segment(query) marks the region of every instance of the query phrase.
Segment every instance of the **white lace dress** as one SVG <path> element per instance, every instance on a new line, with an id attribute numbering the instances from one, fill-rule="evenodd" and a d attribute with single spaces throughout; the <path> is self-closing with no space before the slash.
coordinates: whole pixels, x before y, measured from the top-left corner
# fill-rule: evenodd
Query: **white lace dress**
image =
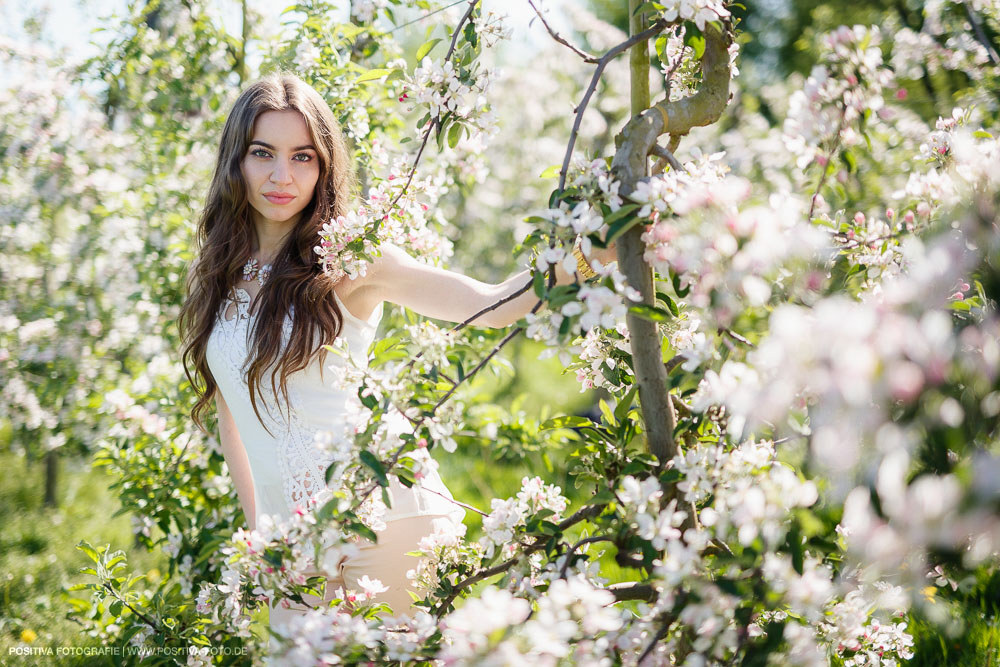
<path id="1" fill-rule="evenodd" d="M 251 405 L 245 370 L 249 330 L 257 314 L 249 312 L 251 294 L 237 286 L 219 309 L 217 321 L 208 342 L 206 354 L 209 367 L 232 414 L 249 461 L 255 502 L 255 519 L 264 514 L 285 518 L 323 487 L 329 459 L 314 443 L 315 432 L 322 430 L 337 431 L 348 417 L 348 404 L 351 394 L 338 386 L 334 379 L 338 369 L 347 365 L 346 360 L 332 353 L 327 354 L 323 364 L 316 358 L 304 369 L 288 376 L 290 414 L 286 411 L 283 399 L 279 403 L 270 389 L 270 374 L 266 372 L 262 387 L 269 412 L 258 396 L 258 409 L 271 434 L 262 426 Z M 423 488 L 406 488 L 391 474 L 389 490 L 392 503 L 384 518 L 385 522 L 423 515 L 446 516 L 459 523 L 465 517 L 465 510 L 453 502 L 453 497 L 437 473 L 432 471 L 423 478 Z M 367 322 L 353 316 L 335 294 L 344 319 L 341 333 L 356 364 L 366 365 L 368 351 L 384 308 L 381 303 Z M 287 345 L 291 330 L 293 310 L 284 320 L 283 344 Z M 237 314 L 227 321 L 226 312 L 234 301 Z"/>

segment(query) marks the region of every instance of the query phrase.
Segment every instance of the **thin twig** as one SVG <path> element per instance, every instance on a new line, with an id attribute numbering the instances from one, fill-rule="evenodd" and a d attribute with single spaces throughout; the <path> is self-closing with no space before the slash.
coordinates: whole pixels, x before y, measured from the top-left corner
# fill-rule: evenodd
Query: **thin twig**
<path id="1" fill-rule="evenodd" d="M 593 536 L 582 539 L 568 549 L 566 555 L 566 559 L 560 571 L 560 578 L 565 578 L 568 571 L 569 565 L 576 550 L 580 547 L 587 544 L 605 541 L 612 542 L 613 538 L 609 536 Z"/>
<path id="2" fill-rule="evenodd" d="M 495 309 L 513 300 L 523 294 L 532 288 L 533 280 L 529 280 L 529 282 L 525 285 L 509 295 L 500 299 L 491 305 L 486 307 L 481 310 L 449 330 L 449 333 L 454 333 L 459 331 L 467 326 L 482 315 Z"/>
<path id="3" fill-rule="evenodd" d="M 754 344 L 744 337 L 728 328 L 720 328 L 718 333 L 722 333 L 732 338 L 738 342 L 752 348 L 756 347 Z"/>
<path id="4" fill-rule="evenodd" d="M 432 414 L 452 396 L 461 384 L 477 373 L 482 368 L 508 343 L 523 330 L 522 327 L 517 327 L 506 335 L 504 339 L 493 348 L 493 350 L 472 369 L 469 374 L 462 378 L 460 382 L 451 387 L 448 391 L 434 406 L 431 413 Z"/>
<path id="5" fill-rule="evenodd" d="M 546 29 L 555 41 L 567 47 L 582 58 L 585 62 L 595 64 L 599 62 L 599 58 L 590 54 L 585 52 L 567 41 L 552 29 L 545 19 L 541 12 L 536 6 L 532 0 L 527 1 L 539 18 Z"/>
<path id="6" fill-rule="evenodd" d="M 842 132 L 846 118 L 847 104 L 842 104 L 842 111 L 838 125 L 835 142 L 831 150 L 827 159 L 827 163 L 823 165 L 823 171 L 817 185 L 816 190 L 811 200 L 811 205 L 809 210 L 808 219 L 812 219 L 817 200 L 820 195 L 820 192 L 824 184 L 830 169 L 830 163 L 834 158 L 836 152 L 840 145 Z"/>
<path id="7" fill-rule="evenodd" d="M 136 609 L 123 598 L 120 595 L 109 583 L 103 582 L 104 587 L 111 592 L 112 596 L 126 607 L 137 617 L 152 628 L 156 633 L 166 634 L 163 628 L 148 617 Z"/>
<path id="8" fill-rule="evenodd" d="M 415 158 L 406 182 L 403 187 L 389 205 L 388 210 L 392 210 L 408 189 L 415 175 L 417 167 L 430 136 L 435 127 L 439 125 L 440 119 L 436 117 L 429 121 L 420 146 Z M 376 224 L 381 224 L 381 220 Z"/>
<path id="9" fill-rule="evenodd" d="M 582 120 L 583 114 L 596 88 L 604 69 L 611 60 L 635 44 L 646 40 L 662 31 L 670 24 L 662 19 L 656 22 L 648 29 L 611 48 L 600 58 L 590 83 L 580 103 L 576 109 L 576 115 L 569 139 L 560 174 L 559 191 L 564 190 L 570 160 Z"/>
<path id="10" fill-rule="evenodd" d="M 502 573 L 508 570 L 524 556 L 528 556 L 544 547 L 547 542 L 539 540 L 536 544 L 524 547 L 522 553 L 506 561 L 472 575 L 456 583 L 451 594 L 442 602 L 436 613 L 440 617 L 444 613 L 461 591 L 481 581 Z M 557 530 L 561 532 L 581 521 L 589 519 L 601 513 L 607 505 L 587 505 L 557 525 Z"/>
<path id="11" fill-rule="evenodd" d="M 668 619 L 663 623 L 650 643 L 639 657 L 637 664 L 641 664 L 644 659 L 650 655 L 656 645 L 667 633 L 672 622 L 672 619 Z"/>
<path id="12" fill-rule="evenodd" d="M 688 47 L 686 44 L 682 44 L 682 48 L 676 60 L 668 72 L 665 78 L 665 99 L 669 100 L 672 80 L 673 76 L 676 72 L 683 60 L 684 53 Z"/>
<path id="13" fill-rule="evenodd" d="M 449 497 L 439 492 L 422 485 L 421 489 L 433 493 L 442 497 L 449 501 L 466 509 L 471 510 L 483 516 L 489 516 L 489 513 L 483 511 L 475 507 Z"/>

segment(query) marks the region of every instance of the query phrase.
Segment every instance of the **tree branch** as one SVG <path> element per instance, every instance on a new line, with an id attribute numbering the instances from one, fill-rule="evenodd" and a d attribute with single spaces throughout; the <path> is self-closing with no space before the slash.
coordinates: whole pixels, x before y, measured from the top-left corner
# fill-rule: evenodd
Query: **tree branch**
<path id="1" fill-rule="evenodd" d="M 555 41 L 567 47 L 582 58 L 586 63 L 599 63 L 599 58 L 583 51 L 567 41 L 552 29 L 545 19 L 541 12 L 536 6 L 532 0 L 528 0 L 528 3 L 535 12 L 548 32 Z"/>
<path id="2" fill-rule="evenodd" d="M 624 582 L 610 585 L 605 589 L 614 594 L 616 602 L 631 600 L 640 600 L 652 603 L 657 599 L 658 592 L 652 584 L 643 582 Z"/>
<path id="3" fill-rule="evenodd" d="M 576 115 L 569 139 L 560 174 L 559 191 L 564 189 L 569 164 L 582 120 L 583 114 L 596 88 L 604 69 L 612 59 L 635 44 L 646 41 L 651 37 L 663 31 L 669 24 L 664 19 L 655 23 L 648 29 L 609 49 L 600 59 L 584 96 L 576 110 Z"/>
<path id="4" fill-rule="evenodd" d="M 612 542 L 613 538 L 609 536 L 593 536 L 582 539 L 568 549 L 566 555 L 566 559 L 560 571 L 560 578 L 565 578 L 567 574 L 570 563 L 575 552 L 580 547 L 587 544 L 605 541 L 608 542 Z"/>

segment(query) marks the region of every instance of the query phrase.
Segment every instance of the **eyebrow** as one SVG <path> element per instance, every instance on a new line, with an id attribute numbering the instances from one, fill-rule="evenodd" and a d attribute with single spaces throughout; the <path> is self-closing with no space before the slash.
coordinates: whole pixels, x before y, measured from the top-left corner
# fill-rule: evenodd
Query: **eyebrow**
<path id="1" fill-rule="evenodd" d="M 258 144 L 272 150 L 276 150 L 275 147 L 265 142 L 258 140 L 253 140 L 249 143 L 254 144 Z M 303 150 L 307 149 L 316 150 L 314 146 L 310 144 L 311 145 L 305 145 L 293 148 L 292 150 L 295 151 Z"/>

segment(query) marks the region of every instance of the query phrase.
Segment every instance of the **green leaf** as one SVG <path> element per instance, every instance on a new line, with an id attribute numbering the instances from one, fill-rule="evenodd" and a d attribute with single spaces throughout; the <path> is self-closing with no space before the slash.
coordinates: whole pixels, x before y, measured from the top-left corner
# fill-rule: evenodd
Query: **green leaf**
<path id="1" fill-rule="evenodd" d="M 109 609 L 110 614 L 115 617 L 120 617 L 123 605 L 122 600 L 116 600 L 110 604 Z"/>
<path id="2" fill-rule="evenodd" d="M 797 521 L 793 521 L 788 535 L 788 539 L 791 552 L 793 568 L 801 576 L 804 570 L 804 552 L 800 527 Z"/>
<path id="3" fill-rule="evenodd" d="M 449 147 L 454 148 L 456 147 L 461 137 L 464 127 L 461 123 L 456 122 L 449 128 L 448 137 L 448 143 Z"/>
<path id="4" fill-rule="evenodd" d="M 538 177 L 544 179 L 553 178 L 559 175 L 561 170 L 561 165 L 554 165 L 545 169 Z"/>
<path id="5" fill-rule="evenodd" d="M 539 426 L 539 430 L 547 430 L 559 428 L 575 428 L 579 427 L 592 426 L 593 422 L 589 418 L 572 415 L 564 415 L 552 418 L 546 421 Z"/>
<path id="6" fill-rule="evenodd" d="M 622 206 L 617 210 L 604 217 L 604 222 L 609 225 L 625 217 L 634 211 L 639 209 L 641 205 L 635 204 L 627 204 Z"/>
<path id="7" fill-rule="evenodd" d="M 419 62 L 443 39 L 439 38 L 436 38 L 424 42 L 417 50 L 415 56 L 416 61 Z"/>
<path id="8" fill-rule="evenodd" d="M 355 78 L 354 84 L 362 83 L 379 79 L 389 74 L 392 70 L 388 69 L 371 69 L 364 73 L 356 79 Z"/>
<path id="9" fill-rule="evenodd" d="M 609 225 L 605 243 L 610 244 L 636 224 L 645 219 L 637 216 L 627 216 Z"/>
<path id="10" fill-rule="evenodd" d="M 637 304 L 630 307 L 628 311 L 646 320 L 660 323 L 672 321 L 672 315 L 666 311 L 647 304 Z"/>
<path id="11" fill-rule="evenodd" d="M 631 406 L 639 386 L 634 385 L 618 403 L 616 406 L 614 413 L 616 417 L 620 422 L 624 420 Z"/>
<path id="12" fill-rule="evenodd" d="M 96 563 L 100 563 L 100 557 L 97 551 L 88 543 L 84 540 L 81 540 L 76 546 L 76 548 L 82 551 L 86 554 Z"/>
<path id="13" fill-rule="evenodd" d="M 857 159 L 851 151 L 843 151 L 841 155 L 848 168 L 848 173 L 855 173 L 857 170 Z"/>
<path id="14" fill-rule="evenodd" d="M 609 405 L 604 399 L 599 399 L 599 407 L 606 423 L 611 426 L 617 426 L 618 423 Z"/>
<path id="15" fill-rule="evenodd" d="M 696 25 L 691 22 L 685 22 L 685 29 L 686 33 L 684 42 L 688 46 L 693 49 L 695 58 L 700 59 L 703 57 L 706 46 L 706 41 L 703 35 Z"/>
<path id="16" fill-rule="evenodd" d="M 674 317 L 678 317 L 680 313 L 679 308 L 671 297 L 662 291 L 656 291 L 656 298 L 664 303 L 667 307 L 667 308 Z"/>
<path id="17" fill-rule="evenodd" d="M 533 291 L 538 298 L 543 298 L 545 293 L 545 288 L 544 273 L 540 271 L 536 271 L 533 275 Z"/>
<path id="18" fill-rule="evenodd" d="M 389 484 L 383 464 L 377 459 L 373 453 L 367 450 L 362 450 L 359 455 L 361 462 L 372 470 L 381 485 L 386 487 Z"/>

